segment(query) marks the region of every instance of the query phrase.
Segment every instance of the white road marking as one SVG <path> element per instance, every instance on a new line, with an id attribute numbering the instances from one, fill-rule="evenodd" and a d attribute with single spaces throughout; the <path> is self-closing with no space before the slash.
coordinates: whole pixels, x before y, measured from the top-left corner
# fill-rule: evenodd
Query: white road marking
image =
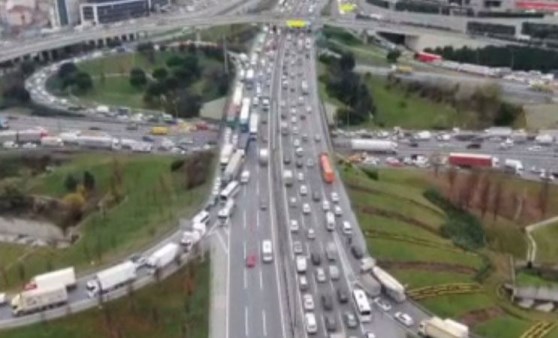
<path id="1" fill-rule="evenodd" d="M 260 282 L 260 288 L 262 291 L 264 286 L 263 281 L 263 272 L 260 268 L 260 276 L 259 274 Z"/>
<path id="2" fill-rule="evenodd" d="M 245 268 L 243 271 L 243 283 L 244 289 L 247 289 L 247 272 Z"/>
<path id="3" fill-rule="evenodd" d="M 246 229 L 247 225 L 246 209 L 246 207 L 243 211 L 243 228 Z"/>
<path id="4" fill-rule="evenodd" d="M 231 262 L 231 256 L 233 256 L 229 254 L 227 258 L 227 272 L 226 301 L 226 310 L 227 312 L 225 316 L 226 318 L 226 338 L 229 338 L 229 332 L 230 326 L 229 328 L 230 306 L 230 288 L 231 282 L 230 278 Z M 228 248 L 230 248 L 231 236 L 227 236 L 227 244 Z"/>
<path id="5" fill-rule="evenodd" d="M 216 232 L 219 242 L 222 247 L 224 252 L 228 255 L 229 253 L 228 247 L 226 246 L 225 241 L 224 241 L 220 232 Z"/>
<path id="6" fill-rule="evenodd" d="M 262 319 L 263 329 L 263 333 L 264 337 L 267 336 L 267 326 L 266 313 L 264 309 L 262 312 Z"/>
<path id="7" fill-rule="evenodd" d="M 260 214 L 257 210 L 256 208 L 256 227 L 259 228 L 260 226 Z"/>
<path id="8" fill-rule="evenodd" d="M 246 259 L 247 255 L 247 245 L 245 240 L 243 243 L 243 258 Z"/>
<path id="9" fill-rule="evenodd" d="M 245 306 L 245 334 L 248 338 L 249 334 L 249 328 L 248 311 L 248 307 Z"/>

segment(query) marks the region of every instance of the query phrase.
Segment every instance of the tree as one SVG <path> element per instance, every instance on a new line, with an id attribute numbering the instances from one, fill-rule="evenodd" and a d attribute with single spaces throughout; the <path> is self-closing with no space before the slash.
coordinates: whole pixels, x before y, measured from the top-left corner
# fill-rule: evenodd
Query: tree
<path id="1" fill-rule="evenodd" d="M 34 61 L 32 60 L 24 60 L 20 65 L 20 70 L 23 76 L 26 77 L 27 77 L 32 74 L 35 70 L 36 66 Z"/>
<path id="2" fill-rule="evenodd" d="M 65 79 L 71 76 L 78 71 L 78 69 L 74 62 L 65 62 L 59 66 L 57 74 L 58 78 L 63 79 Z"/>
<path id="3" fill-rule="evenodd" d="M 447 173 L 447 177 L 449 185 L 450 191 L 449 190 L 450 195 L 450 199 L 452 197 L 456 179 L 458 174 L 457 170 L 455 167 L 451 166 L 448 170 Z"/>
<path id="4" fill-rule="evenodd" d="M 163 67 L 159 67 L 154 70 L 152 74 L 153 78 L 154 78 L 159 81 L 162 81 L 166 79 L 168 75 L 168 71 L 167 69 Z"/>
<path id="5" fill-rule="evenodd" d="M 147 82 L 147 78 L 144 71 L 141 69 L 136 67 L 131 69 L 130 74 L 130 84 L 135 87 L 140 87 L 144 86 Z"/>
<path id="6" fill-rule="evenodd" d="M 401 52 L 397 49 L 392 49 L 387 53 L 386 58 L 389 63 L 397 63 L 398 60 L 401 55 Z"/>
<path id="7" fill-rule="evenodd" d="M 339 67 L 342 72 L 349 72 L 353 70 L 355 66 L 355 62 L 354 55 L 351 53 L 343 53 L 340 59 L 339 60 Z"/>
<path id="8" fill-rule="evenodd" d="M 15 104 L 28 103 L 31 98 L 30 94 L 24 86 L 23 84 L 17 83 L 12 85 L 5 87 L 2 92 L 2 96 L 7 104 Z"/>
<path id="9" fill-rule="evenodd" d="M 184 57 L 177 55 L 172 55 L 165 61 L 166 65 L 170 68 L 178 67 L 182 67 L 184 64 Z"/>
<path id="10" fill-rule="evenodd" d="M 539 192 L 538 201 L 538 207 L 541 213 L 541 218 L 542 218 L 546 216 L 549 199 L 550 187 L 549 181 L 550 180 L 546 179 L 541 182 L 541 187 Z"/>
<path id="11" fill-rule="evenodd" d="M 83 174 L 83 185 L 85 189 L 85 190 L 89 192 L 94 190 L 95 188 L 95 179 L 93 175 L 89 171 L 85 171 Z"/>
<path id="12" fill-rule="evenodd" d="M 72 174 L 68 174 L 65 179 L 64 184 L 65 187 L 68 192 L 75 192 L 79 183 L 79 182 Z"/>
<path id="13" fill-rule="evenodd" d="M 190 91 L 186 89 L 187 90 L 182 90 L 177 94 L 176 103 L 175 109 L 176 109 L 177 116 L 187 118 L 195 117 L 199 116 L 199 113 L 202 106 L 202 99 L 200 95 L 195 94 Z"/>
<path id="14" fill-rule="evenodd" d="M 85 205 L 85 199 L 82 194 L 78 193 L 69 193 L 64 197 L 63 202 L 66 209 L 66 214 L 63 221 L 62 226 L 64 233 L 71 226 L 81 219 L 83 215 L 83 209 Z"/>
<path id="15" fill-rule="evenodd" d="M 495 188 L 495 192 L 494 192 L 492 205 L 493 207 L 493 217 L 495 221 L 498 214 L 499 214 L 502 203 L 503 197 L 503 186 L 502 181 L 498 181 Z"/>
<path id="16" fill-rule="evenodd" d="M 486 213 L 489 208 L 490 199 L 491 187 L 492 184 L 490 179 L 488 175 L 485 175 L 484 178 L 482 186 L 480 190 L 479 201 L 479 205 L 481 212 L 481 217 L 484 218 Z"/>
<path id="17" fill-rule="evenodd" d="M 74 79 L 74 83 L 77 89 L 82 92 L 85 92 L 89 90 L 93 87 L 93 82 L 91 77 L 88 73 L 80 71 L 76 74 Z"/>

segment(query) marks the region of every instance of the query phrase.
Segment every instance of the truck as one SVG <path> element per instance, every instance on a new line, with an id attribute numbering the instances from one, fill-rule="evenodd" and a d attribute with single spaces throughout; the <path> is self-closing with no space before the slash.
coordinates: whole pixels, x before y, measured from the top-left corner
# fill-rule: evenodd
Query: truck
<path id="1" fill-rule="evenodd" d="M 223 178 L 222 183 L 227 184 L 236 178 L 240 172 L 243 163 L 245 151 L 241 150 L 236 150 L 233 154 L 223 173 Z"/>
<path id="2" fill-rule="evenodd" d="M 524 168 L 522 163 L 520 160 L 512 159 L 505 159 L 504 164 L 504 170 L 507 172 L 517 175 L 522 175 L 523 173 Z"/>
<path id="3" fill-rule="evenodd" d="M 469 338 L 469 328 L 465 325 L 450 319 L 446 319 L 444 320 L 438 317 L 434 317 L 420 321 L 418 330 L 420 335 L 424 337 L 435 338 Z"/>
<path id="4" fill-rule="evenodd" d="M 10 128 L 8 120 L 4 118 L 0 117 L 0 130 L 6 130 Z"/>
<path id="5" fill-rule="evenodd" d="M 173 261 L 179 253 L 179 247 L 176 243 L 170 242 L 165 245 L 157 250 L 153 253 L 147 258 L 147 264 L 154 272 L 154 270 L 163 268 Z"/>
<path id="6" fill-rule="evenodd" d="M 43 288 L 37 288 L 23 291 L 12 298 L 11 303 L 13 316 L 17 316 L 40 311 L 53 307 L 65 304 L 68 300 L 68 294 L 66 288 L 62 285 L 57 286 L 51 286 Z"/>
<path id="7" fill-rule="evenodd" d="M 136 279 L 136 265 L 131 261 L 127 261 L 122 263 L 99 272 L 98 272 L 93 280 L 88 281 L 86 286 L 90 293 L 90 297 L 99 294 L 105 293 L 127 284 Z"/>
<path id="8" fill-rule="evenodd" d="M 86 148 L 94 149 L 98 149 L 111 150 L 116 148 L 118 143 L 117 139 L 109 136 L 103 136 L 85 135 L 81 135 L 77 137 L 77 142 L 78 146 Z"/>
<path id="9" fill-rule="evenodd" d="M 233 94 L 232 99 L 229 104 L 227 114 L 226 120 L 229 125 L 234 125 L 241 108 L 243 96 L 243 84 L 239 83 L 235 88 Z"/>
<path id="10" fill-rule="evenodd" d="M 379 139 L 351 139 L 350 144 L 351 150 L 356 151 L 363 151 L 372 153 L 395 154 L 397 153 L 397 143 L 392 141 Z"/>
<path id="11" fill-rule="evenodd" d="M 220 158 L 220 162 L 221 166 L 226 167 L 229 162 L 234 150 L 234 145 L 231 143 L 226 143 L 223 147 L 221 151 Z"/>
<path id="12" fill-rule="evenodd" d="M 397 302 L 401 303 L 401 302 L 405 301 L 406 297 L 405 292 L 405 287 L 400 283 L 392 276 L 388 273 L 379 267 L 377 266 L 372 268 L 372 272 L 374 276 L 377 279 L 388 296 Z"/>
<path id="13" fill-rule="evenodd" d="M 62 147 L 64 144 L 62 138 L 58 137 L 46 136 L 48 137 L 43 137 L 41 140 L 41 145 L 44 147 Z"/>
<path id="14" fill-rule="evenodd" d="M 292 186 L 294 179 L 293 172 L 290 170 L 285 170 L 283 174 L 283 176 L 284 184 L 289 187 Z"/>
<path id="15" fill-rule="evenodd" d="M 33 129 L 23 130 L 17 131 L 16 136 L 16 140 L 14 140 L 18 143 L 40 143 L 42 138 L 46 136 L 48 136 L 48 132 L 45 130 L 38 128 L 40 129 Z"/>
<path id="16" fill-rule="evenodd" d="M 413 68 L 409 66 L 399 65 L 392 65 L 391 70 L 392 73 L 400 74 L 404 75 L 413 73 Z"/>
<path id="17" fill-rule="evenodd" d="M 238 139 L 237 146 L 237 150 L 242 150 L 245 154 L 248 150 L 248 149 L 250 142 L 250 135 L 249 135 L 246 133 L 241 133 Z"/>
<path id="18" fill-rule="evenodd" d="M 243 98 L 242 103 L 239 120 L 240 126 L 241 131 L 246 132 L 248 131 L 249 125 L 250 113 L 250 109 L 251 99 L 249 98 Z"/>
<path id="19" fill-rule="evenodd" d="M 234 210 L 235 204 L 235 202 L 233 198 L 229 198 L 225 203 L 225 204 L 222 209 L 220 209 L 218 213 L 218 218 L 221 226 L 222 225 L 226 225 L 228 221 Z"/>
<path id="20" fill-rule="evenodd" d="M 304 79 L 301 84 L 301 89 L 303 94 L 308 94 L 308 84 Z"/>
<path id="21" fill-rule="evenodd" d="M 265 166 L 269 163 L 269 151 L 267 148 L 263 148 L 259 150 L 259 161 L 260 165 Z"/>
<path id="22" fill-rule="evenodd" d="M 374 297 L 379 296 L 382 290 L 382 286 L 371 274 L 367 273 L 365 274 L 360 275 L 359 280 L 359 285 L 360 283 L 362 288 L 370 297 Z"/>
<path id="23" fill-rule="evenodd" d="M 498 159 L 490 155 L 483 154 L 465 153 L 450 153 L 448 159 L 448 163 L 451 165 L 466 168 L 492 168 L 498 166 Z"/>
<path id="24" fill-rule="evenodd" d="M 376 261 L 374 258 L 370 257 L 365 257 L 361 259 L 360 269 L 360 273 L 364 273 L 363 274 L 370 272 L 375 265 L 376 267 Z"/>
<path id="25" fill-rule="evenodd" d="M 26 290 L 37 289 L 37 288 L 41 289 L 58 286 L 63 286 L 66 288 L 71 288 L 75 287 L 77 282 L 74 267 L 66 268 L 50 272 L 38 275 L 32 278 L 29 283 L 27 283 L 24 289 Z"/>
<path id="26" fill-rule="evenodd" d="M 255 73 L 254 69 L 250 68 L 246 73 L 246 76 L 244 82 L 247 89 L 251 89 L 253 85 L 255 74 Z"/>
<path id="27" fill-rule="evenodd" d="M 186 251 L 189 251 L 194 244 L 198 242 L 201 238 L 201 236 L 199 232 L 195 231 L 184 231 L 180 242 L 185 248 Z"/>
<path id="28" fill-rule="evenodd" d="M 257 139 L 259 122 L 259 114 L 255 113 L 253 113 L 250 115 L 249 124 L 249 128 L 250 138 L 253 139 Z"/>

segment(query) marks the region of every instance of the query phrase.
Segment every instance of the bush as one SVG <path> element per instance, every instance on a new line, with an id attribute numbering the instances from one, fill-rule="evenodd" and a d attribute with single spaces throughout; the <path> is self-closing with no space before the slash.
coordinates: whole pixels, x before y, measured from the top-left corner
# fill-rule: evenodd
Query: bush
<path id="1" fill-rule="evenodd" d="M 374 180 L 374 181 L 378 181 L 379 179 L 379 173 L 376 169 L 362 168 L 362 170 L 368 178 Z"/>
<path id="2" fill-rule="evenodd" d="M 476 250 L 485 246 L 485 234 L 484 229 L 478 218 L 462 209 L 455 206 L 436 189 L 429 189 L 424 192 L 424 197 L 434 204 L 441 208 L 446 214 L 447 218 L 445 223 L 440 230 L 443 237 L 451 238 L 454 244 L 467 250 Z"/>
<path id="3" fill-rule="evenodd" d="M 178 170 L 183 167 L 184 163 L 185 163 L 184 159 L 177 159 L 172 162 L 170 168 L 171 172 L 174 172 Z"/>

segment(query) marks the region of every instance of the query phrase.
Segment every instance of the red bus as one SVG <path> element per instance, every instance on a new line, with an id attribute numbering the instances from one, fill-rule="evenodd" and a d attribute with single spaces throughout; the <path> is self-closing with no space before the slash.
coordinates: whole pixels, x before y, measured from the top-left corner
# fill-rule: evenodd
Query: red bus
<path id="1" fill-rule="evenodd" d="M 326 153 L 324 153 L 320 155 L 320 163 L 324 180 L 328 183 L 333 183 L 335 176 L 329 157 Z"/>

